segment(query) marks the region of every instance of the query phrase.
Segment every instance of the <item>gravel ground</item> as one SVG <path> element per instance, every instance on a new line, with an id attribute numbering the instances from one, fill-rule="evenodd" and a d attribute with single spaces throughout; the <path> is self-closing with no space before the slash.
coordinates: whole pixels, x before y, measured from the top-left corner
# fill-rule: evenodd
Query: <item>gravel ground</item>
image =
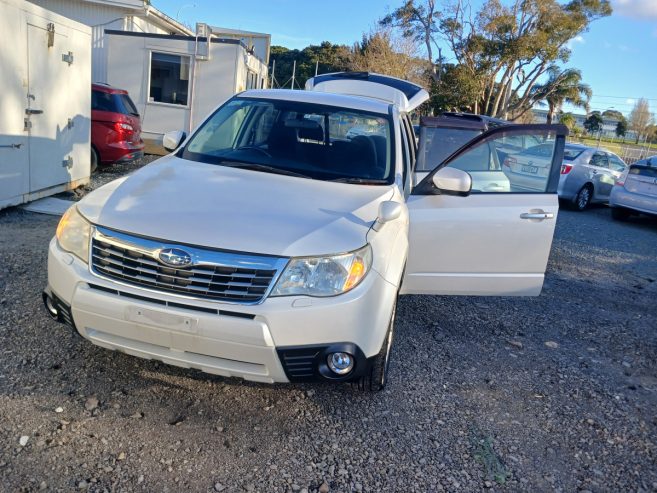
<path id="1" fill-rule="evenodd" d="M 383 393 L 362 395 L 347 386 L 313 385 L 260 385 L 183 370 L 94 347 L 45 315 L 39 295 L 46 282 L 46 249 L 58 219 L 12 209 L 0 212 L 0 247 L 4 267 L 0 273 L 0 485 L 7 491 L 248 491 L 332 491 L 657 491 L 657 221 L 641 217 L 628 223 L 612 222 L 608 208 L 598 208 L 582 213 L 561 211 L 543 295 L 529 299 L 426 297 L 406 297 L 400 300 L 389 385 Z"/>

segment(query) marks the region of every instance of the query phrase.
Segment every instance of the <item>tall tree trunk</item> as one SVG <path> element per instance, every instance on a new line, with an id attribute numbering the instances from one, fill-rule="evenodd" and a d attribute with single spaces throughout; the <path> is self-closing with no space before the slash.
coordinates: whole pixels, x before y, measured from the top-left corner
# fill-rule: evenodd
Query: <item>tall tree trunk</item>
<path id="1" fill-rule="evenodd" d="M 554 104 L 548 101 L 548 105 L 549 107 L 546 119 L 546 123 L 548 124 L 552 124 L 554 116 L 555 106 Z"/>

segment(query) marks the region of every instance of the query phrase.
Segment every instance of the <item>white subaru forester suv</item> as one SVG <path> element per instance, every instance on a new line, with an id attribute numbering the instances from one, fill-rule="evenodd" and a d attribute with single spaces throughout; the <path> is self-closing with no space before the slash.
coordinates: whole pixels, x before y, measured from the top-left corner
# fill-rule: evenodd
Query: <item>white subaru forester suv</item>
<path id="1" fill-rule="evenodd" d="M 50 314 L 98 346 L 187 368 L 263 382 L 288 382 L 318 379 L 355 382 L 363 390 L 379 390 L 385 385 L 392 340 L 397 299 L 400 294 L 476 295 L 538 295 L 541 290 L 558 210 L 557 189 L 566 128 L 559 125 L 502 125 L 481 134 L 429 170 L 415 170 L 417 147 L 409 112 L 428 99 L 426 91 L 411 82 L 369 73 L 334 73 L 312 78 L 304 90 L 252 90 L 236 95 L 216 109 L 189 137 L 178 131 L 165 135 L 164 144 L 172 153 L 87 195 L 64 214 L 49 248 L 48 281 L 43 299 Z M 525 149 L 512 143 L 537 142 L 552 149 L 535 158 L 551 171 L 520 187 L 504 170 L 504 163 Z"/>

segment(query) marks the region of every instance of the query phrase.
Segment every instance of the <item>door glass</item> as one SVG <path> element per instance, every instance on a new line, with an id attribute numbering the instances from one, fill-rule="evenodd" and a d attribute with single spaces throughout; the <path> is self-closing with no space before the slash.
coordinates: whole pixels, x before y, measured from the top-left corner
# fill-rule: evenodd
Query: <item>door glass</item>
<path id="1" fill-rule="evenodd" d="M 626 167 L 622 160 L 621 159 L 615 156 L 611 155 L 609 157 L 609 166 L 612 170 L 620 172 L 624 171 Z"/>
<path id="2" fill-rule="evenodd" d="M 607 157 L 605 154 L 601 153 L 595 153 L 592 157 L 589 164 L 590 164 L 597 167 L 604 168 L 609 168 L 608 164 Z"/>
<path id="3" fill-rule="evenodd" d="M 506 193 L 510 192 L 527 193 L 546 193 L 551 171 L 556 142 L 556 133 L 548 132 L 542 135 L 528 134 L 515 134 L 507 136 L 504 132 L 489 140 L 486 140 L 467 150 L 447 165 L 470 173 L 472 179 L 472 193 Z"/>

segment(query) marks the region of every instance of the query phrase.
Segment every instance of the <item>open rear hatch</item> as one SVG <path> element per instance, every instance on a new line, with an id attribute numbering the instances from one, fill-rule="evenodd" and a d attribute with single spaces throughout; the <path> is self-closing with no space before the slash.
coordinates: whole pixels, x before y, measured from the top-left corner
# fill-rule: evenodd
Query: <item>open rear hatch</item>
<path id="1" fill-rule="evenodd" d="M 336 72 L 317 76 L 310 79 L 306 82 L 306 90 L 343 94 L 372 98 L 394 104 L 403 112 L 410 112 L 429 99 L 429 93 L 419 85 L 400 79 L 379 74 L 364 72 Z"/>

